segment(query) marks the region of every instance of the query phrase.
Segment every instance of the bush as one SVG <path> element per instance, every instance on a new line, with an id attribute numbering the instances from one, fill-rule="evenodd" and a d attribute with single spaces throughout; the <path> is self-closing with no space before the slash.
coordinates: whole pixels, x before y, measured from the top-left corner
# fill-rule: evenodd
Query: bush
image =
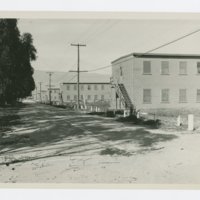
<path id="1" fill-rule="evenodd" d="M 152 128 L 159 128 L 161 124 L 161 121 L 157 119 L 158 120 L 145 120 L 145 118 L 138 118 L 134 115 L 130 115 L 132 116 L 125 117 L 121 117 L 117 119 L 117 121 L 122 122 L 126 122 L 133 123 L 139 125 L 144 125 L 148 126 Z"/>
<path id="2" fill-rule="evenodd" d="M 157 119 L 158 120 L 149 120 L 142 122 L 145 124 L 143 125 L 147 125 L 150 126 L 152 128 L 159 128 L 161 124 L 161 121 Z"/>
<path id="3" fill-rule="evenodd" d="M 107 111 L 106 113 L 106 117 L 115 117 L 115 115 L 114 111 Z"/>
<path id="4" fill-rule="evenodd" d="M 129 153 L 124 150 L 123 150 L 116 148 L 107 148 L 103 150 L 100 152 L 100 155 L 121 155 L 128 156 L 131 154 Z"/>

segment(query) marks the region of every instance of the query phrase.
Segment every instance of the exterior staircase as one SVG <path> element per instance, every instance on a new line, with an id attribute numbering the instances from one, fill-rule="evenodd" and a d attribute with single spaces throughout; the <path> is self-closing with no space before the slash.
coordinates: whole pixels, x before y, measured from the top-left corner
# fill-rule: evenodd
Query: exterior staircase
<path id="1" fill-rule="evenodd" d="M 124 85 L 125 84 L 120 84 L 122 83 L 118 84 L 117 85 L 116 91 L 118 96 L 121 97 L 122 102 L 125 108 L 132 109 L 134 108 L 133 104 L 130 98 Z"/>

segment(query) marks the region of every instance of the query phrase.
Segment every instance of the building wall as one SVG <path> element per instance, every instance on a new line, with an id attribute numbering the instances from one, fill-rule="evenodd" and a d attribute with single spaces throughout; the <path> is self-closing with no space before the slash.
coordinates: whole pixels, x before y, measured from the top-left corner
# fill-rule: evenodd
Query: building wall
<path id="1" fill-rule="evenodd" d="M 60 102 L 61 101 L 60 96 L 60 89 L 58 88 L 52 88 L 51 91 L 51 101 L 54 102 Z M 49 102 L 49 89 L 47 93 L 48 94 L 47 97 Z"/>
<path id="2" fill-rule="evenodd" d="M 111 87 L 109 83 L 108 84 L 104 84 L 99 83 L 99 84 L 94 83 L 84 84 L 81 83 L 80 86 L 80 98 L 82 97 L 81 95 L 83 95 L 83 100 L 87 101 L 88 102 L 94 102 L 100 100 L 101 100 L 103 94 L 105 102 L 106 101 L 110 101 L 111 97 Z M 76 102 L 76 98 L 75 100 L 74 96 L 78 97 L 77 96 L 77 84 L 75 83 L 65 83 L 61 85 L 61 90 L 63 98 L 63 102 L 67 103 L 72 102 Z M 101 88 L 103 84 L 104 87 L 104 89 Z M 88 95 L 90 95 L 90 99 L 88 99 Z M 95 95 L 97 95 L 97 99 L 95 99 Z M 71 98 L 69 99 L 68 100 L 68 95 Z M 92 89 L 88 89 L 88 85 L 90 88 Z M 67 87 L 70 87 L 68 91 Z M 74 88 L 75 86 L 76 88 L 76 89 Z M 95 88 L 96 86 L 97 88 L 97 89 Z"/>
<path id="3" fill-rule="evenodd" d="M 117 71 L 120 65 L 124 67 L 123 82 L 126 88 L 133 103 L 136 107 L 136 109 L 161 108 L 171 108 L 200 107 L 200 102 L 197 102 L 197 89 L 200 89 L 200 74 L 197 73 L 197 62 L 200 62 L 200 60 L 190 59 L 176 59 L 178 58 L 171 59 L 149 58 L 134 58 L 130 59 L 124 63 L 122 58 L 122 63 L 113 65 L 113 76 L 116 77 Z M 169 61 L 169 75 L 161 75 L 161 61 Z M 143 103 L 143 89 L 151 89 L 151 103 Z M 143 61 L 151 61 L 151 74 L 147 75 L 143 75 Z M 179 65 L 180 61 L 187 61 L 187 75 L 179 75 Z M 161 102 L 161 89 L 169 89 L 169 102 L 165 103 Z M 184 104 L 179 102 L 179 89 L 186 89 L 187 93 L 187 100 Z"/>
<path id="4" fill-rule="evenodd" d="M 49 99 L 48 101 L 49 98 L 49 95 L 47 91 L 42 91 L 41 93 L 41 97 L 42 103 L 48 103 Z"/>
<path id="5" fill-rule="evenodd" d="M 125 87 L 130 98 L 132 99 L 134 98 L 133 89 L 133 57 L 127 57 L 129 58 L 124 58 L 120 60 L 112 65 L 112 74 L 113 84 L 123 83 Z M 114 109 L 117 107 L 119 109 L 124 107 L 122 103 L 120 103 L 120 98 L 116 99 L 115 90 L 115 88 L 113 88 L 112 91 L 112 108 Z"/>

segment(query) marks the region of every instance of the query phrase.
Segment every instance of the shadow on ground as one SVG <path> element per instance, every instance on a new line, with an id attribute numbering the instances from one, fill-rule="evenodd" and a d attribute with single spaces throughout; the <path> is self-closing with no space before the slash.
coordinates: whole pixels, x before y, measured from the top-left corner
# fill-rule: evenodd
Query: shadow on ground
<path id="1" fill-rule="evenodd" d="M 62 108 L 58 108 L 42 105 L 30 105 L 22 107 L 15 113 L 7 111 L 6 115 L 0 117 L 0 121 L 1 125 L 9 127 L 7 130 L 0 129 L 2 132 L 0 135 L 0 155 L 8 154 L 31 152 L 36 154 L 31 157 L 25 157 L 22 159 L 14 159 L 9 161 L 10 163 L 19 162 L 63 155 L 82 154 L 88 152 L 100 154 L 117 155 L 131 155 L 132 152 L 120 150 L 116 146 L 129 144 L 138 146 L 141 150 L 153 148 L 157 144 L 175 139 L 178 136 L 171 134 L 163 134 L 153 133 L 149 131 L 144 127 L 127 128 L 127 126 L 122 123 L 117 122 L 111 119 L 93 116 L 87 116 L 75 113 L 76 112 L 68 112 Z M 38 155 L 37 151 L 39 152 L 46 151 L 51 153 Z"/>

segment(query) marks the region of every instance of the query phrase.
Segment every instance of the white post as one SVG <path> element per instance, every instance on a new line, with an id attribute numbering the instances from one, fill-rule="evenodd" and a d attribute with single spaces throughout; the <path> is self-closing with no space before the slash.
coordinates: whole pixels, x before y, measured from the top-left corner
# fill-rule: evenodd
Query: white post
<path id="1" fill-rule="evenodd" d="M 98 112 L 98 107 L 96 107 L 96 112 Z"/>
<path id="2" fill-rule="evenodd" d="M 140 117 L 140 112 L 137 112 L 137 119 L 141 118 Z"/>
<path id="3" fill-rule="evenodd" d="M 188 117 L 188 129 L 189 131 L 193 131 L 194 129 L 194 115 L 193 114 L 189 114 Z"/>
<path id="4" fill-rule="evenodd" d="M 128 113 L 127 114 L 127 110 L 124 110 L 124 117 L 127 117 Z"/>
<path id="5" fill-rule="evenodd" d="M 177 118 L 177 126 L 181 126 L 181 117 L 180 114 Z"/>
<path id="6" fill-rule="evenodd" d="M 124 110 L 124 117 L 126 117 L 126 110 Z"/>
<path id="7" fill-rule="evenodd" d="M 91 106 L 90 110 L 93 111 L 93 107 Z"/>

